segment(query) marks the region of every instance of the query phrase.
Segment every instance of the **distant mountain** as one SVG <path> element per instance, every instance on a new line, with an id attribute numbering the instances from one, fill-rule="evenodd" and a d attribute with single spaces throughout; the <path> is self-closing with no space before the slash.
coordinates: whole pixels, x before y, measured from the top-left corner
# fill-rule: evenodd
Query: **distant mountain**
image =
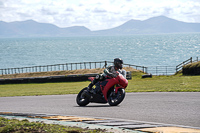
<path id="1" fill-rule="evenodd" d="M 87 34 L 89 35 L 91 31 L 85 27 L 83 26 L 76 26 L 65 28 L 60 28 L 52 24 L 44 23 L 39 23 L 35 21 L 31 20 L 28 20 L 26 21 L 12 22 L 8 23 L 0 21 L 0 37 L 51 37 L 70 36 L 83 35 Z"/>
<path id="2" fill-rule="evenodd" d="M 200 23 L 187 23 L 183 22 L 168 18 L 164 16 L 160 16 L 158 17 L 154 17 L 143 21 L 137 20 L 131 20 L 117 27 L 110 29 L 98 31 L 96 31 L 96 34 L 100 34 L 109 35 L 107 34 L 114 35 L 122 35 L 141 34 L 151 34 L 170 33 L 187 33 L 196 32 L 200 32 Z"/>
<path id="3" fill-rule="evenodd" d="M 77 36 L 82 36 L 103 35 L 122 35 L 143 34 L 151 34 L 172 33 L 183 33 L 200 32 L 200 23 L 188 23 L 179 21 L 163 16 L 157 16 L 159 17 L 154 17 L 143 21 L 137 20 L 131 20 L 117 27 L 110 29 L 104 30 L 92 31 L 87 28 L 83 26 L 76 26 L 65 28 L 60 28 L 52 24 L 44 23 L 39 23 L 33 20 L 21 21 L 7 23 L 7 22 L 0 21 L 0 37 L 56 37 Z"/>

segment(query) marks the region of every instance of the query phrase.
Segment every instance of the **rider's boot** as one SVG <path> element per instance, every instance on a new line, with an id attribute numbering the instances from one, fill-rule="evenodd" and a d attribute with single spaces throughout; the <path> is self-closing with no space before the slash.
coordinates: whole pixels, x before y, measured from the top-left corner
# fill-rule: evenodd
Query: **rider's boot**
<path id="1" fill-rule="evenodd" d="M 89 84 L 88 89 L 88 91 L 93 94 L 95 94 L 95 92 L 93 88 L 92 87 L 99 81 L 95 79 Z"/>
<path id="2" fill-rule="evenodd" d="M 94 91 L 92 87 L 95 85 L 92 83 L 90 83 L 88 87 L 88 92 L 94 94 Z"/>
<path id="3" fill-rule="evenodd" d="M 91 88 L 100 80 L 102 80 L 106 78 L 102 75 L 104 74 L 99 74 L 101 75 L 97 75 L 93 81 L 89 84 L 88 89 L 89 92 L 95 94 L 97 92 L 93 91 L 95 90 Z"/>

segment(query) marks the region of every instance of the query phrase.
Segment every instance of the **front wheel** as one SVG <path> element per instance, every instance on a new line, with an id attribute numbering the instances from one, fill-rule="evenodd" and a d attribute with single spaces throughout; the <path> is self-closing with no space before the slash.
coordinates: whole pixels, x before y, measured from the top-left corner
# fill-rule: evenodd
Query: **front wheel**
<path id="1" fill-rule="evenodd" d="M 116 94 L 114 91 L 110 93 L 109 97 L 108 98 L 108 102 L 110 106 L 116 106 L 122 102 L 125 96 L 125 90 L 122 88 L 120 88 Z"/>
<path id="2" fill-rule="evenodd" d="M 87 106 L 85 105 L 89 104 L 89 99 L 86 95 L 87 87 L 83 89 L 78 93 L 78 94 L 76 98 L 76 101 L 79 106 Z"/>

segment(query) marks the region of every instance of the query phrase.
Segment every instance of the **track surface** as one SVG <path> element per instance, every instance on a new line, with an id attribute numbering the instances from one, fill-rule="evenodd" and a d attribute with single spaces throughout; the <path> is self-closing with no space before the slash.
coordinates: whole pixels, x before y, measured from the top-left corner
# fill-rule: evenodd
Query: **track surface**
<path id="1" fill-rule="evenodd" d="M 103 117 L 132 120 L 152 122 L 170 124 L 183 125 L 185 126 L 200 127 L 200 92 L 154 92 L 152 93 L 126 93 L 126 96 L 124 100 L 120 105 L 115 107 L 111 107 L 107 104 L 99 104 L 91 103 L 85 107 L 81 107 L 77 106 L 75 99 L 76 99 L 76 95 L 59 95 L 37 96 L 33 96 L 11 97 L 0 97 L 0 112 L 30 113 L 36 113 L 64 115 L 76 115 L 80 116 Z"/>

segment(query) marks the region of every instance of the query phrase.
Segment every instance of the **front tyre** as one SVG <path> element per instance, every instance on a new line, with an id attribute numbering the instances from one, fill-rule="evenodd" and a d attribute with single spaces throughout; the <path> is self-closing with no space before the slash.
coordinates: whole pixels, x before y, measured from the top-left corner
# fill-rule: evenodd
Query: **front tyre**
<path id="1" fill-rule="evenodd" d="M 110 106 L 116 106 L 122 102 L 125 96 L 125 90 L 122 88 L 120 88 L 116 94 L 114 91 L 110 93 L 109 97 L 108 98 L 108 102 Z"/>
<path id="2" fill-rule="evenodd" d="M 76 98 L 76 101 L 79 106 L 87 106 L 85 105 L 89 104 L 89 98 L 85 95 L 87 94 L 83 94 L 86 93 L 87 89 L 87 86 L 86 88 L 82 89 L 78 94 Z"/>

